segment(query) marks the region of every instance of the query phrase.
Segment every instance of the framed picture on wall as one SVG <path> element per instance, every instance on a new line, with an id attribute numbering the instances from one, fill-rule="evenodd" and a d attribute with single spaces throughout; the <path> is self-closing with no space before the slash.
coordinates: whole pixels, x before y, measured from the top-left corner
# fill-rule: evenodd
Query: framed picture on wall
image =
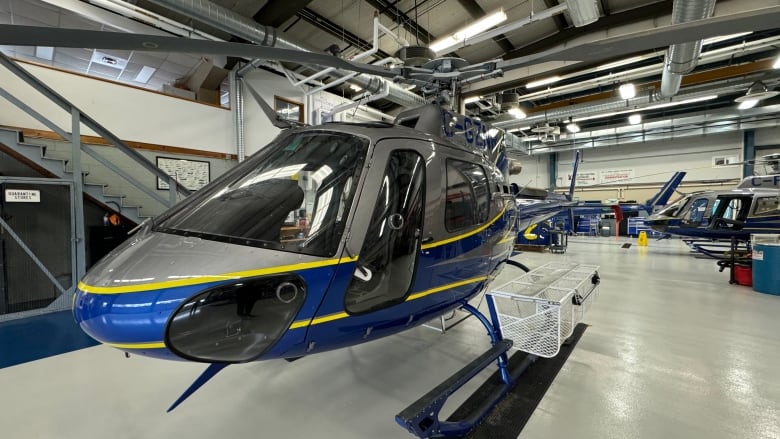
<path id="1" fill-rule="evenodd" d="M 186 188 L 192 190 L 198 190 L 210 182 L 210 162 L 204 161 L 157 156 L 156 161 L 157 167 L 161 169 L 169 175 L 172 176 Z M 164 190 L 169 189 L 169 183 L 157 177 L 157 189 Z"/>

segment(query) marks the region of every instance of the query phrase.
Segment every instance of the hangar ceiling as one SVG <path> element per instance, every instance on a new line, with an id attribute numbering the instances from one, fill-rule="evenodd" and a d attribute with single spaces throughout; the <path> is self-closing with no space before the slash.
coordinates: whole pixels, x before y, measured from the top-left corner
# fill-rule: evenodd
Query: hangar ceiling
<path id="1" fill-rule="evenodd" d="M 536 151 L 545 151 L 590 139 L 592 145 L 605 136 L 618 140 L 624 133 L 665 132 L 684 126 L 706 132 L 776 124 L 780 101 L 776 96 L 761 100 L 754 109 L 738 110 L 734 99 L 746 94 L 749 88 L 772 91 L 780 81 L 780 71 L 774 68 L 780 37 L 779 28 L 731 35 L 728 28 L 722 29 L 724 38 L 704 40 L 696 68 L 683 76 L 681 88 L 672 96 L 659 96 L 667 46 L 624 56 L 581 62 L 546 62 L 507 72 L 502 76 L 473 81 L 461 90 L 467 100 L 466 111 L 517 133 Z M 380 23 L 411 45 L 426 46 L 498 10 L 507 16 L 499 26 L 523 22 L 523 26 L 445 53 L 473 64 L 498 58 L 513 59 L 581 41 L 594 41 L 617 35 L 654 29 L 678 19 L 673 0 L 594 0 L 599 16 L 595 22 L 576 28 L 571 11 L 562 12 L 564 0 L 531 0 L 512 2 L 493 0 L 290 0 L 285 2 L 256 0 L 212 0 L 219 5 L 263 25 L 275 27 L 284 38 L 320 54 L 330 47 L 347 60 L 370 48 L 376 15 Z M 177 35 L 211 39 L 243 41 L 223 28 L 219 30 L 161 6 L 159 1 L 89 0 L 0 0 L 0 23 Z M 197 65 L 201 57 L 187 54 L 162 54 L 81 49 L 3 47 L 4 52 L 14 56 L 156 90 L 185 76 Z M 714 4 L 713 16 L 719 17 L 780 4 L 778 0 L 678 0 L 678 7 L 694 15 Z M 385 36 L 369 62 L 395 56 L 400 44 Z M 402 110 L 395 102 L 379 98 L 369 105 L 390 114 Z M 630 81 L 636 88 L 635 98 L 623 99 L 617 89 Z M 286 68 L 303 76 L 312 73 L 311 67 L 285 64 Z M 519 119 L 506 111 L 517 102 L 527 117 Z M 344 84 L 333 90 L 348 97 L 360 94 Z M 641 112 L 642 122 L 632 127 L 627 121 L 628 114 Z M 181 4 L 200 7 L 205 0 L 180 0 Z M 564 127 L 575 122 L 581 131 L 569 134 Z M 236 61 L 225 58 L 216 61 L 229 66 Z M 537 80 L 548 80 L 547 85 L 533 85 Z M 410 91 L 420 93 L 419 85 Z"/>

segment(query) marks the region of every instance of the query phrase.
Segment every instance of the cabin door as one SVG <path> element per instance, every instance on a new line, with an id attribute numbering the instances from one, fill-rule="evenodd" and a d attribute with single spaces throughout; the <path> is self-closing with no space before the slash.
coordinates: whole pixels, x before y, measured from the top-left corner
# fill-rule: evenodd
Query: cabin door
<path id="1" fill-rule="evenodd" d="M 354 221 L 349 246 L 359 248 L 357 265 L 345 294 L 345 310 L 352 315 L 381 309 L 402 302 L 409 293 L 416 272 L 424 217 L 425 173 L 426 163 L 421 153 L 411 148 L 395 149 L 383 148 L 381 142 L 372 158 L 372 166 L 360 200 L 359 215 Z"/>

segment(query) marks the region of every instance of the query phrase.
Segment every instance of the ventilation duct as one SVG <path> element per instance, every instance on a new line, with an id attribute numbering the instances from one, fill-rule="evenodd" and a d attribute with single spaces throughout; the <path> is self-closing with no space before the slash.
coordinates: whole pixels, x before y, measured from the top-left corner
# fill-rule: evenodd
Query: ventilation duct
<path id="1" fill-rule="evenodd" d="M 278 34 L 275 28 L 262 25 L 246 17 L 206 0 L 150 0 L 151 2 L 229 33 L 257 44 L 261 45 L 308 52 L 312 51 L 282 35 Z M 407 107 L 414 107 L 424 103 L 424 99 L 419 96 L 381 78 L 365 75 L 361 75 L 350 79 L 348 83 L 353 84 L 371 93 L 379 92 L 386 83 L 389 89 L 387 99 L 399 105 Z M 334 70 L 331 75 L 341 77 L 351 73 L 340 70 Z"/>
<path id="2" fill-rule="evenodd" d="M 667 50 L 664 61 L 664 68 L 662 76 L 660 93 L 660 97 L 672 97 L 678 93 L 683 75 L 689 73 L 696 67 L 698 58 L 701 52 L 701 40 L 671 45 Z M 716 0 L 674 0 L 672 16 L 672 25 L 680 24 L 708 18 L 713 15 Z"/>
<path id="3" fill-rule="evenodd" d="M 581 27 L 597 21 L 600 16 L 597 0 L 566 0 L 565 3 L 567 7 L 572 23 L 575 27 Z"/>

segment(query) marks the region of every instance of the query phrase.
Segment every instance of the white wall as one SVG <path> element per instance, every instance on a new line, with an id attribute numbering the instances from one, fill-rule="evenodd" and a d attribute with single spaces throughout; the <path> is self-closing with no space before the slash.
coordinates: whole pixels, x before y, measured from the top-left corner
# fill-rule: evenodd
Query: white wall
<path id="1" fill-rule="evenodd" d="M 681 170 L 688 171 L 684 181 L 690 182 L 706 180 L 741 179 L 742 167 L 713 167 L 713 156 L 733 156 L 742 161 L 742 132 L 733 132 L 696 137 L 686 137 L 675 140 L 628 144 L 614 147 L 605 147 L 583 150 L 582 161 L 579 167 L 580 172 L 598 172 L 611 170 L 632 169 L 636 178 L 624 184 L 651 184 L 665 182 L 675 172 Z M 571 158 L 564 158 L 565 154 L 560 154 L 557 169 L 558 178 L 556 185 L 560 187 L 569 186 L 565 176 L 571 172 Z"/>
<path id="2" fill-rule="evenodd" d="M 235 154 L 232 137 L 231 112 L 226 109 L 103 81 L 31 64 L 21 63 L 23 67 L 109 130 L 124 140 Z M 71 132 L 71 116 L 4 68 L 0 67 L 0 84 L 13 95 L 44 115 L 66 131 Z M 0 124 L 10 126 L 45 130 L 49 129 L 1 97 Z M 96 134 L 82 126 L 82 135 L 92 135 Z"/>
<path id="3" fill-rule="evenodd" d="M 547 189 L 549 185 L 549 154 L 542 155 L 528 156 L 520 160 L 522 166 L 522 170 L 520 174 L 509 176 L 510 183 L 515 183 L 522 187 L 527 186 L 536 188 Z"/>

